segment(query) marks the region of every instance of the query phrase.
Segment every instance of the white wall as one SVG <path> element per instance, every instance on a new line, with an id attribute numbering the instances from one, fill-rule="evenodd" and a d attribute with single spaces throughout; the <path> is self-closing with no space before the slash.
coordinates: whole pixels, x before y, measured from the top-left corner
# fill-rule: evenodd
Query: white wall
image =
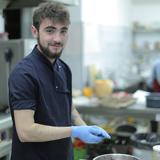
<path id="1" fill-rule="evenodd" d="M 111 0 L 113 1 L 105 0 L 82 0 L 82 21 L 87 22 L 99 24 L 102 24 L 110 26 L 129 26 L 130 24 L 130 15 L 129 17 L 130 11 L 130 0 Z"/>
<path id="2" fill-rule="evenodd" d="M 3 32 L 4 32 L 4 19 L 2 15 L 2 10 L 0 10 L 0 33 Z"/>
<path id="3" fill-rule="evenodd" d="M 68 7 L 70 12 L 71 22 L 71 24 L 69 30 L 69 36 L 67 44 L 62 55 L 62 59 L 71 67 L 73 80 L 72 79 L 73 88 L 82 88 L 83 86 L 83 51 L 82 53 L 83 48 L 82 43 L 83 45 L 83 33 L 82 28 L 81 11 L 81 2 L 80 5 L 76 6 L 70 6 Z"/>
<path id="4" fill-rule="evenodd" d="M 131 11 L 130 13 L 131 5 L 130 0 L 114 0 L 110 1 L 106 0 L 91 0 L 82 0 L 82 16 L 84 36 L 83 42 L 84 46 L 83 50 L 84 56 L 84 62 L 85 66 L 92 65 L 92 64 L 96 65 L 97 69 L 101 70 L 105 79 L 110 78 L 115 81 L 116 81 L 117 87 L 124 87 L 124 85 L 128 85 L 128 82 L 134 81 L 134 76 L 128 76 L 131 72 L 132 67 L 130 67 L 133 62 L 133 58 L 131 50 L 131 25 L 130 27 L 131 21 L 130 17 Z"/>
<path id="5" fill-rule="evenodd" d="M 82 10 L 81 12 L 82 8 L 81 10 L 81 0 L 79 4 L 80 5 L 72 6 L 68 6 L 68 7 L 70 14 L 71 21 L 72 23 L 77 22 L 83 21 L 82 20 L 81 14 Z"/>
<path id="6" fill-rule="evenodd" d="M 139 21 L 143 23 L 143 22 L 146 23 L 150 23 L 159 22 L 160 24 L 160 1 L 158 0 L 154 0 L 150 1 L 148 0 L 144 1 L 140 0 L 138 1 L 132 0 L 132 21 Z"/>

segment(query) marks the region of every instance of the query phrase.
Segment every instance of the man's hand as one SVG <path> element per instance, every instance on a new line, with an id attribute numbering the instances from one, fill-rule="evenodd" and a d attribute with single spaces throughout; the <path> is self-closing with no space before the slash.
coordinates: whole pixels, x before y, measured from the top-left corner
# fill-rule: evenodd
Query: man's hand
<path id="1" fill-rule="evenodd" d="M 111 138 L 109 134 L 104 130 L 101 128 L 97 126 L 72 126 L 72 131 L 71 136 L 74 138 L 78 138 L 82 140 L 83 142 L 88 143 L 98 143 L 102 141 L 102 140 L 106 138 L 110 139 Z"/>

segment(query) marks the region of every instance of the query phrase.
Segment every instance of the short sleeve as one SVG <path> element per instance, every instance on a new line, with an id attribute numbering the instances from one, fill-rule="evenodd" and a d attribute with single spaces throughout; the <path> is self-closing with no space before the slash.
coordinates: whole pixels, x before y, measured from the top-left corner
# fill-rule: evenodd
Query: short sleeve
<path id="1" fill-rule="evenodd" d="M 22 68 L 16 70 L 10 75 L 9 80 L 9 97 L 10 107 L 13 109 L 17 109 L 15 110 L 22 109 L 30 109 L 35 110 L 36 108 L 36 89 L 35 80 L 33 77 L 33 75 L 24 69 L 20 69 Z"/>

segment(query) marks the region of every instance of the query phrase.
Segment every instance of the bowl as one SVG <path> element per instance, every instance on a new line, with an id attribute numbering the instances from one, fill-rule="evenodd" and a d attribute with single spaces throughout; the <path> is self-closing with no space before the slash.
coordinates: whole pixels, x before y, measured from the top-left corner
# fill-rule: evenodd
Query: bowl
<path id="1" fill-rule="evenodd" d="M 141 160 L 133 156 L 125 154 L 121 154 L 115 153 L 113 154 L 107 154 L 98 156 L 93 159 L 94 160 Z"/>

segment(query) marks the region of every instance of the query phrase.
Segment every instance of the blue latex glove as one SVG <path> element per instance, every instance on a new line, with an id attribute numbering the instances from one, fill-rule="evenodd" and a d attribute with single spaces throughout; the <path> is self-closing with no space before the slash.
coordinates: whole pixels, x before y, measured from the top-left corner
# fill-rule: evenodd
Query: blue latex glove
<path id="1" fill-rule="evenodd" d="M 72 126 L 72 131 L 71 136 L 74 138 L 78 138 L 84 142 L 87 143 L 98 143 L 102 141 L 102 140 L 106 138 L 110 139 L 111 138 L 109 134 L 104 130 L 101 128 L 97 126 Z"/>

